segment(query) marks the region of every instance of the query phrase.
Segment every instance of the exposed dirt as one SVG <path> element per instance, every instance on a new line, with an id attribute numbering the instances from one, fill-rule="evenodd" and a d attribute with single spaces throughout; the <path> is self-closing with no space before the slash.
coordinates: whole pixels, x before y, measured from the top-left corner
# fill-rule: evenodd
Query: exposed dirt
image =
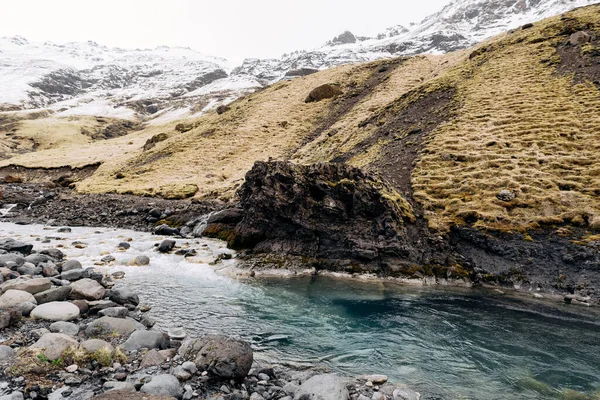
<path id="1" fill-rule="evenodd" d="M 23 182 L 40 183 L 53 183 L 62 186 L 68 186 L 73 183 L 89 177 L 100 167 L 101 163 L 95 163 L 81 167 L 74 167 L 66 166 L 54 168 L 30 168 L 17 165 L 11 165 L 0 168 L 0 181 L 3 181 L 5 176 L 18 176 Z"/>
<path id="2" fill-rule="evenodd" d="M 561 60 L 557 70 L 561 73 L 574 75 L 574 83 L 579 83 L 592 82 L 600 90 L 600 32 L 587 32 L 591 37 L 591 41 L 583 45 L 579 45 L 575 46 L 569 43 L 565 43 L 557 48 L 557 51 L 560 56 Z"/>

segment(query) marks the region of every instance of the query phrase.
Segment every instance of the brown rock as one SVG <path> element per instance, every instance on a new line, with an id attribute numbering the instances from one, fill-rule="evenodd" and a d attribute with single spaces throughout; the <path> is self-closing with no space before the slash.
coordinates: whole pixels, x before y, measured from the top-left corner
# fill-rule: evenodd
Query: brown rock
<path id="1" fill-rule="evenodd" d="M 309 94 L 305 100 L 305 103 L 316 102 L 320 101 L 324 99 L 332 98 L 339 95 L 343 93 L 338 85 L 330 84 L 324 84 L 312 90 Z"/>

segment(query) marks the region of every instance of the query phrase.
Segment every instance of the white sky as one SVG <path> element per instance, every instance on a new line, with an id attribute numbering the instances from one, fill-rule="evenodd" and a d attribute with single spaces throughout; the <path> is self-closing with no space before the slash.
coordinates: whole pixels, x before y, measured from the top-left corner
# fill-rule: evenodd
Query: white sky
<path id="1" fill-rule="evenodd" d="M 269 58 L 296 50 L 316 48 L 345 30 L 350 30 L 356 35 L 373 36 L 394 25 L 407 25 L 411 22 L 419 22 L 428 15 L 442 8 L 449 0 L 302 0 L 293 2 L 278 0 L 19 0 L 2 2 L 0 36 L 20 35 L 30 40 L 60 42 L 92 40 L 104 45 L 128 48 L 146 48 L 161 45 L 190 47 L 208 55 L 219 56 L 238 62 L 247 57 Z"/>

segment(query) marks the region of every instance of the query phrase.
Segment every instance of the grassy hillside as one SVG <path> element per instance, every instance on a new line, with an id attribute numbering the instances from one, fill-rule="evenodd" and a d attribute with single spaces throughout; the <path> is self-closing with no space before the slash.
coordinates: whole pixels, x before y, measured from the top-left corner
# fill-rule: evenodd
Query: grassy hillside
<path id="1" fill-rule="evenodd" d="M 33 127 L 51 119 L 53 123 L 46 126 L 44 146 L 14 150 L 0 165 L 15 164 L 30 167 L 82 166 L 98 162 L 103 163 L 95 173 L 77 184 L 78 191 L 86 193 L 127 193 L 173 197 L 232 200 L 246 173 L 256 160 L 286 159 L 301 163 L 332 161 L 344 162 L 380 173 L 400 192 L 412 201 L 434 229 L 444 230 L 456 223 L 486 228 L 520 230 L 564 222 L 600 230 L 600 90 L 600 6 L 595 5 L 540 22 L 487 41 L 470 50 L 439 56 L 418 56 L 336 68 L 272 86 L 234 102 L 230 110 L 220 115 L 215 112 L 197 120 L 148 127 L 114 139 L 100 140 L 71 135 L 72 140 L 65 140 L 68 123 L 48 117 L 31 121 L 16 130 L 18 137 L 39 139 L 41 133 Z M 305 104 L 309 91 L 323 84 L 338 84 L 343 94 L 334 98 Z M 575 46 L 568 43 L 571 34 L 582 30 L 591 35 L 591 41 Z M 163 140 L 144 150 L 145 141 L 159 134 Z M 508 201 L 497 198 L 501 190 L 515 198 Z M 9 139 L 0 136 L 0 149 Z"/>

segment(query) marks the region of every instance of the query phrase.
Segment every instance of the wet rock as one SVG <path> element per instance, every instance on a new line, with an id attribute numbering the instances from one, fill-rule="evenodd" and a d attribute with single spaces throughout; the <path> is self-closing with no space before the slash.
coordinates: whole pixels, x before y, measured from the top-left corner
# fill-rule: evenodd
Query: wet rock
<path id="1" fill-rule="evenodd" d="M 69 296 L 71 292 L 71 286 L 62 286 L 60 287 L 54 288 L 38 293 L 34 295 L 37 304 L 42 304 L 52 302 L 58 302 L 66 300 Z"/>
<path id="2" fill-rule="evenodd" d="M 81 343 L 81 348 L 85 350 L 86 352 L 90 353 L 94 353 L 100 350 L 106 350 L 110 352 L 110 353 L 114 352 L 114 347 L 109 343 L 105 341 L 98 339 L 90 339 Z"/>
<path id="3" fill-rule="evenodd" d="M 360 376 L 359 378 L 367 381 L 371 381 L 372 383 L 380 385 L 385 383 L 388 381 L 388 377 L 385 375 L 380 375 L 374 374 L 376 375 L 368 375 Z"/>
<path id="4" fill-rule="evenodd" d="M 334 374 L 327 374 L 314 376 L 302 384 L 298 389 L 294 397 L 295 400 L 345 400 L 349 399 L 349 394 L 346 385 L 345 380 L 339 376 Z"/>
<path id="5" fill-rule="evenodd" d="M 59 359 L 62 355 L 63 352 L 72 346 L 78 346 L 78 341 L 67 335 L 58 333 L 47 333 L 39 339 L 36 343 L 29 347 L 31 349 L 41 349 L 46 357 L 51 361 Z"/>
<path id="6" fill-rule="evenodd" d="M 139 296 L 132 290 L 128 288 L 118 288 L 116 289 L 112 289 L 109 294 L 109 299 L 116 303 L 123 305 L 128 304 L 139 305 Z"/>
<path id="7" fill-rule="evenodd" d="M 106 291 L 96 280 L 85 278 L 75 282 L 71 285 L 72 289 L 70 296 L 71 299 L 95 300 L 99 300 L 103 298 Z"/>
<path id="8" fill-rule="evenodd" d="M 61 274 L 61 279 L 71 281 L 75 281 L 81 279 L 83 276 L 84 270 L 82 269 L 71 269 L 73 270 L 63 271 Z"/>
<path id="9" fill-rule="evenodd" d="M 62 272 L 65 272 L 73 270 L 83 269 L 83 267 L 81 263 L 77 260 L 67 260 L 62 266 Z"/>
<path id="10" fill-rule="evenodd" d="M 122 242 L 118 244 L 118 248 L 123 250 L 127 250 L 131 247 L 130 243 L 126 242 Z"/>
<path id="11" fill-rule="evenodd" d="M 31 312 L 31 317 L 38 319 L 42 319 L 52 321 L 67 321 L 75 319 L 79 317 L 80 311 L 78 307 L 69 302 L 48 302 L 50 303 L 45 303 L 38 306 Z"/>
<path id="12" fill-rule="evenodd" d="M 187 336 L 187 332 L 181 327 L 173 327 L 168 330 L 168 335 L 170 339 L 175 340 L 184 340 Z"/>
<path id="13" fill-rule="evenodd" d="M 150 261 L 150 258 L 146 256 L 142 255 L 134 258 L 129 264 L 133 266 L 142 266 L 149 265 Z"/>
<path id="14" fill-rule="evenodd" d="M 134 332 L 136 329 L 135 325 L 132 320 L 119 318 L 106 317 L 102 317 L 89 324 L 85 331 L 86 335 L 91 338 L 116 334 L 123 336 L 127 336 Z"/>
<path id="15" fill-rule="evenodd" d="M 28 279 L 24 277 L 18 277 L 17 279 L 11 280 L 0 285 L 3 293 L 11 289 L 18 290 L 22 290 L 30 293 L 35 295 L 36 294 L 42 292 L 51 288 L 52 284 L 48 278 L 40 278 Z"/>
<path id="16" fill-rule="evenodd" d="M 125 318 L 128 314 L 128 309 L 124 307 L 111 307 L 99 311 L 98 314 L 101 316 L 106 316 L 116 318 Z"/>
<path id="17" fill-rule="evenodd" d="M 27 262 L 25 262 L 22 266 L 18 267 L 17 270 L 21 275 L 29 275 L 33 276 L 42 274 L 42 267 L 35 266 L 34 264 Z"/>
<path id="18" fill-rule="evenodd" d="M 41 251 L 40 250 L 40 254 L 49 256 L 50 257 L 55 260 L 61 261 L 64 257 L 64 253 L 59 249 L 53 248 L 49 248 L 51 249 L 45 249 Z"/>
<path id="19" fill-rule="evenodd" d="M 122 346 L 123 349 L 130 351 L 139 350 L 143 348 L 152 349 L 164 349 L 168 347 L 168 342 L 162 333 L 157 331 L 134 331 L 127 340 Z"/>
<path id="20" fill-rule="evenodd" d="M 70 233 L 72 231 L 70 227 L 61 227 L 57 229 L 57 232 L 60 233 Z"/>
<path id="21" fill-rule="evenodd" d="M 393 391 L 393 400 L 420 400 L 421 396 L 419 393 L 407 387 L 400 387 L 402 388 L 398 388 Z"/>
<path id="22" fill-rule="evenodd" d="M 154 235 L 169 236 L 180 236 L 180 230 L 176 228 L 172 228 L 165 224 L 157 226 L 154 230 Z"/>
<path id="23" fill-rule="evenodd" d="M 0 360 L 4 361 L 9 359 L 15 356 L 17 354 L 16 353 L 11 347 L 3 345 L 0 345 Z"/>
<path id="24" fill-rule="evenodd" d="M 180 354 L 195 357 L 195 362 L 198 367 L 215 375 L 224 378 L 241 378 L 246 377 L 251 368 L 253 360 L 253 352 L 251 346 L 245 341 L 218 335 L 208 335 L 201 339 L 192 339 L 185 342 L 181 345 Z"/>
<path id="25" fill-rule="evenodd" d="M 107 255 L 101 258 L 101 260 L 102 263 L 109 263 L 114 261 L 117 259 L 113 256 L 111 255 Z"/>
<path id="26" fill-rule="evenodd" d="M 178 380 L 174 376 L 165 374 L 163 375 L 159 375 L 153 376 L 151 381 L 145 384 L 141 387 L 140 392 L 145 393 L 157 395 L 169 396 L 174 397 L 179 399 L 183 395 L 183 391 Z"/>
<path id="27" fill-rule="evenodd" d="M 4 250 L 8 252 L 16 252 L 21 253 L 28 256 L 33 248 L 33 245 L 21 242 L 10 238 L 5 239 L 0 239 L 0 250 Z"/>
<path id="28" fill-rule="evenodd" d="M 26 302 L 37 304 L 35 297 L 31 293 L 21 290 L 14 290 L 10 289 L 0 296 L 0 309 L 4 308 L 5 309 L 17 307 Z"/>
<path id="29" fill-rule="evenodd" d="M 128 382 L 109 381 L 104 383 L 103 388 L 105 391 L 118 390 L 122 391 L 123 392 L 132 392 L 130 393 L 136 392 L 135 386 L 132 383 Z"/>
<path id="30" fill-rule="evenodd" d="M 80 330 L 79 326 L 73 323 L 63 321 L 59 321 L 51 324 L 49 327 L 50 332 L 55 333 L 63 333 L 70 336 L 77 336 Z"/>
<path id="31" fill-rule="evenodd" d="M 306 98 L 305 103 L 317 102 L 325 99 L 332 98 L 341 94 L 342 92 L 339 86 L 332 84 L 324 84 L 312 90 Z"/>
<path id="32" fill-rule="evenodd" d="M 167 239 L 161 242 L 157 249 L 159 253 L 167 253 L 172 250 L 175 246 L 177 241 L 173 240 Z"/>

